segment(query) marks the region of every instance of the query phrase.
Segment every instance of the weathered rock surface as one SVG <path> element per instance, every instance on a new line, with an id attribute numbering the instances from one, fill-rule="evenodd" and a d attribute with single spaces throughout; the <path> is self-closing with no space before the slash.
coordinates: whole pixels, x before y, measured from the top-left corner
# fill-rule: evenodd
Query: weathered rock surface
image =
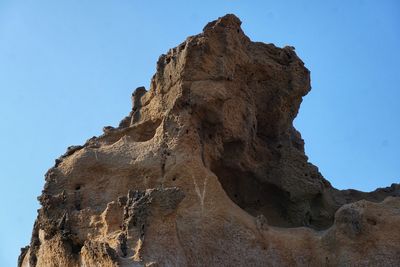
<path id="1" fill-rule="evenodd" d="M 227 15 L 206 25 L 202 33 L 191 37 L 159 58 L 150 89 L 138 88 L 132 96 L 132 111 L 117 128 L 105 127 L 103 136 L 90 138 L 84 145 L 71 147 L 47 173 L 45 187 L 39 199 L 42 205 L 35 223 L 30 246 L 23 249 L 19 261 L 20 266 L 400 266 L 400 185 L 395 185 L 369 193 L 352 190 L 341 191 L 334 189 L 308 160 L 304 152 L 304 142 L 292 123 L 299 109 L 302 99 L 310 90 L 310 73 L 291 47 L 278 48 L 271 44 L 250 41 L 240 27 L 241 21 L 233 15 Z"/>

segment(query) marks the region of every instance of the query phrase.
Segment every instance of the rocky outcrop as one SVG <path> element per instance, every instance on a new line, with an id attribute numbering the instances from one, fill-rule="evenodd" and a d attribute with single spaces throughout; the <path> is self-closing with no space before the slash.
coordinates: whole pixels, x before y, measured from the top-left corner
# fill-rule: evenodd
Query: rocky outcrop
<path id="1" fill-rule="evenodd" d="M 23 249 L 18 263 L 22 266 L 398 266 L 400 262 L 400 185 L 395 185 L 369 193 L 352 190 L 340 191 L 335 189 L 308 160 L 304 152 L 304 142 L 300 134 L 293 126 L 293 120 L 297 115 L 302 99 L 310 90 L 310 73 L 291 47 L 278 48 L 271 44 L 250 41 L 240 27 L 241 21 L 233 15 L 227 15 L 206 25 L 202 33 L 191 37 L 158 59 L 157 69 L 148 92 L 141 86 L 132 95 L 133 111 L 116 127 L 105 127 L 103 135 L 89 139 L 83 146 L 71 146 L 67 151 L 46 174 L 46 183 L 42 194 L 39 198 L 42 206 L 35 224 L 30 246 Z"/>

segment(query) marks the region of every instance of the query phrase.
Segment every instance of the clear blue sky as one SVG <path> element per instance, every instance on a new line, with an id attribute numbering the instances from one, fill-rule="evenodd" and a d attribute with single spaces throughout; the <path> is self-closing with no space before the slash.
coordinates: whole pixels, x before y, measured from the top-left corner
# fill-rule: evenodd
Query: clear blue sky
<path id="1" fill-rule="evenodd" d="M 254 40 L 274 43 L 279 46 L 292 45 L 311 71 L 313 90 L 304 100 L 295 124 L 302 133 L 310 160 L 319 167 L 321 172 L 337 189 L 354 188 L 366 191 L 400 181 L 400 66 L 400 1 L 217 1 L 138 1 L 130 0 L 108 1 L 70 0 L 66 1 L 16 0 L 12 1 L 0 0 L 0 145 L 3 151 L 0 155 L 1 168 L 0 257 L 0 266 L 15 266 L 20 247 L 28 245 L 38 203 L 36 199 L 44 185 L 44 172 L 54 164 L 54 159 L 65 152 L 67 146 L 82 143 L 91 136 L 100 134 L 104 125 L 115 125 L 130 111 L 130 95 L 135 87 L 143 85 L 148 87 L 158 56 L 183 41 L 187 36 L 199 33 L 206 23 L 230 12 L 242 18 L 244 31 Z"/>

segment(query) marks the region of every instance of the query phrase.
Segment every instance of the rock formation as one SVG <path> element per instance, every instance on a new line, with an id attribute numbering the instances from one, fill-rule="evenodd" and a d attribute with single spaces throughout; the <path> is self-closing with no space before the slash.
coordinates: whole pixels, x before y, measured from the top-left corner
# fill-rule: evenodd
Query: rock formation
<path id="1" fill-rule="evenodd" d="M 242 32 L 240 20 L 233 15 L 227 15 L 206 25 L 202 33 L 191 37 L 159 58 L 156 71 L 148 91 L 141 87 L 132 95 L 133 111 L 116 127 L 105 127 L 103 135 L 89 139 L 83 146 L 71 146 L 67 151 L 46 174 L 46 184 L 39 199 L 42 206 L 34 226 L 30 245 L 21 250 L 19 266 L 374 266 L 400 266 L 400 185 L 395 185 L 369 193 L 352 190 L 340 191 L 334 188 L 309 161 L 304 152 L 304 141 L 292 123 L 299 109 L 302 99 L 310 90 L 310 73 L 291 47 L 278 48 L 271 44 L 253 42 Z"/>

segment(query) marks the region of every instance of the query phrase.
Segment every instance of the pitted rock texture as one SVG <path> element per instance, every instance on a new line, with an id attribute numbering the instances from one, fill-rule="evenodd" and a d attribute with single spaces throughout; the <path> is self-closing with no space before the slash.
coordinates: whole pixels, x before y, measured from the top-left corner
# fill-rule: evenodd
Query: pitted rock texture
<path id="1" fill-rule="evenodd" d="M 271 44 L 253 42 L 242 32 L 240 20 L 233 15 L 227 15 L 206 25 L 202 33 L 191 37 L 158 59 L 157 69 L 148 92 L 141 86 L 132 95 L 132 111 L 117 127 L 104 127 L 104 134 L 90 139 L 82 146 L 71 146 L 67 151 L 46 174 L 46 184 L 39 199 L 42 205 L 35 223 L 30 246 L 23 249 L 19 261 L 20 266 L 396 266 L 400 263 L 400 186 L 396 185 L 369 193 L 352 190 L 340 191 L 335 189 L 308 160 L 304 152 L 304 142 L 299 132 L 292 126 L 303 98 L 310 91 L 310 73 L 290 46 L 279 48 Z"/>

